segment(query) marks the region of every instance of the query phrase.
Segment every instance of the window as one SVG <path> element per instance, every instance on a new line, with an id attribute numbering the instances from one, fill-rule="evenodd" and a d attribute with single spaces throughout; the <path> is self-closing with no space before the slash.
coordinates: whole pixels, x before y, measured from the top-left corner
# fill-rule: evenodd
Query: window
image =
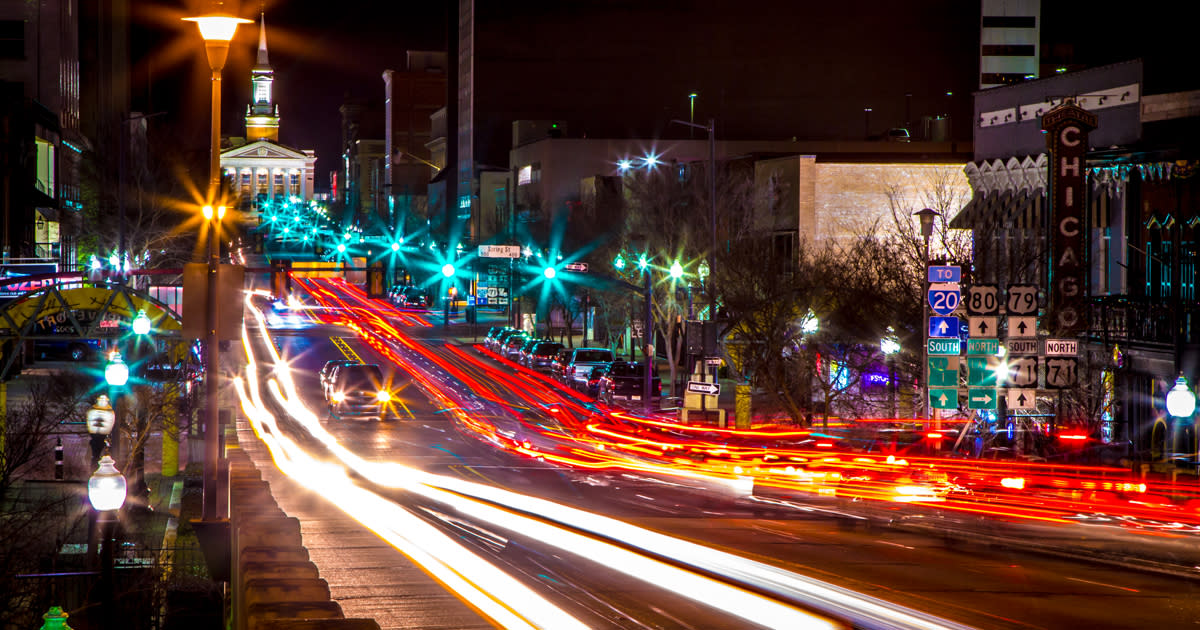
<path id="1" fill-rule="evenodd" d="M 0 20 L 0 59 L 24 59 L 24 20 Z"/>
<path id="2" fill-rule="evenodd" d="M 268 192 L 268 173 L 264 170 L 260 170 L 257 174 L 256 193 L 264 194 Z"/>
<path id="3" fill-rule="evenodd" d="M 273 195 L 280 196 L 284 194 L 284 184 L 283 173 L 275 172 L 273 179 Z"/>
<path id="4" fill-rule="evenodd" d="M 300 192 L 300 176 L 298 172 L 289 173 L 289 187 L 288 185 L 289 195 L 299 196 Z"/>
<path id="5" fill-rule="evenodd" d="M 1036 28 L 1037 25 L 1035 16 L 982 16 L 982 28 Z"/>
<path id="6" fill-rule="evenodd" d="M 991 84 L 1010 85 L 1022 82 L 1026 80 L 1027 75 L 1022 73 L 983 73 L 981 76 L 981 83 L 986 84 Z"/>
<path id="7" fill-rule="evenodd" d="M 249 195 L 251 191 L 252 180 L 250 171 L 246 170 L 240 174 L 240 183 L 239 187 L 244 194 Z"/>
<path id="8" fill-rule="evenodd" d="M 1035 55 L 1035 45 L 1024 45 L 1008 44 L 1006 45 L 981 45 L 981 54 L 984 56 L 1020 56 L 1031 57 Z"/>
<path id="9" fill-rule="evenodd" d="M 50 197 L 54 197 L 56 193 L 55 178 L 55 147 L 53 143 L 40 137 L 36 137 L 36 177 L 35 184 L 38 190 Z"/>

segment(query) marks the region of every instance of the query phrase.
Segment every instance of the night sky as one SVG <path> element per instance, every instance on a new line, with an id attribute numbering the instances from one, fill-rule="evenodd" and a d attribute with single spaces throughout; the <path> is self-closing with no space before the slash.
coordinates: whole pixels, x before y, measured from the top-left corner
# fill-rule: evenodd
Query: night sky
<path id="1" fill-rule="evenodd" d="M 565 119 L 571 137 L 687 137 L 688 129 L 666 124 L 671 118 L 688 118 L 688 92 L 697 92 L 695 119 L 716 118 L 719 137 L 745 139 L 862 139 L 868 130 L 864 108 L 870 106 L 869 133 L 875 135 L 905 123 L 906 93 L 912 94 L 910 116 L 914 126 L 923 114 L 952 113 L 955 137 L 969 140 L 970 94 L 977 87 L 979 2 L 971 0 L 817 3 L 788 0 L 525 0 L 521 2 L 476 1 L 476 69 L 477 159 L 506 166 L 512 119 Z M 346 94 L 383 103 L 382 70 L 403 68 L 405 50 L 444 50 L 446 9 L 443 1 L 382 3 L 359 0 L 278 0 L 266 3 L 268 38 L 284 145 L 318 149 L 318 187 L 328 187 L 328 171 L 336 165 L 340 138 L 338 107 Z M 184 144 L 207 148 L 208 85 L 200 39 L 191 24 L 175 21 L 205 8 L 176 3 L 135 3 L 135 110 L 168 112 Z M 1115 16 L 1105 3 L 1088 4 L 1089 14 L 1077 14 L 1078 4 L 1043 2 L 1043 46 L 1065 44 L 1072 56 L 1091 65 L 1147 56 L 1170 60 L 1182 55 L 1185 21 L 1160 14 Z M 249 72 L 257 42 L 256 24 L 239 29 L 225 73 L 223 132 L 240 136 L 250 87 Z M 257 2 L 225 5 L 242 16 L 257 18 Z"/>

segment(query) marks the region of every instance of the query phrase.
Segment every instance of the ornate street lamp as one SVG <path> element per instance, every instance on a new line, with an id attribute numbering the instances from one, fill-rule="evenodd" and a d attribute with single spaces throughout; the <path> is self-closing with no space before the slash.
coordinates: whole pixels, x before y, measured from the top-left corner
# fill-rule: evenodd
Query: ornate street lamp
<path id="1" fill-rule="evenodd" d="M 1189 389 L 1186 378 L 1181 374 L 1177 379 L 1174 386 L 1168 393 L 1166 397 L 1166 407 L 1170 415 L 1179 418 L 1187 418 L 1192 416 L 1195 410 L 1196 404 L 1195 395 Z"/>
<path id="2" fill-rule="evenodd" d="M 212 222 L 208 237 L 207 299 L 205 348 L 206 352 L 206 392 L 204 482 L 202 517 L 205 522 L 218 519 L 218 491 L 219 427 L 218 405 L 219 371 L 217 329 L 218 308 L 216 299 L 219 262 L 219 244 L 217 230 L 224 207 L 214 213 L 211 205 L 206 205 L 205 218 Z M 211 83 L 210 159 L 208 200 L 210 204 L 219 203 L 220 163 L 221 72 L 226 61 L 229 45 L 239 25 L 251 21 L 220 12 L 221 2 L 216 2 L 218 10 L 202 16 L 183 19 L 196 23 L 204 40 L 207 59 L 212 72 Z"/>
<path id="3" fill-rule="evenodd" d="M 102 545 L 101 558 L 101 574 L 103 605 L 103 628 L 111 628 L 115 627 L 114 620 L 113 548 L 115 542 L 113 533 L 116 520 L 115 514 L 124 504 L 127 492 L 126 480 L 115 467 L 115 463 L 111 456 L 105 454 L 100 460 L 97 470 L 88 481 L 88 499 L 97 514 L 101 532 Z"/>
<path id="4" fill-rule="evenodd" d="M 942 215 L 938 212 L 928 207 L 912 214 L 919 218 L 921 235 L 924 242 L 921 277 L 921 282 L 924 287 L 928 277 L 930 242 L 934 229 L 935 218 Z M 928 310 L 928 300 L 922 296 L 923 315 L 921 325 L 923 332 L 923 381 L 924 389 L 922 407 L 928 419 L 932 414 L 929 405 L 928 328 L 929 315 Z"/>
<path id="5" fill-rule="evenodd" d="M 128 382 L 129 374 L 128 365 L 124 363 L 119 351 L 113 350 L 109 356 L 109 362 L 106 366 L 104 371 L 106 384 L 115 387 L 122 387 Z"/>

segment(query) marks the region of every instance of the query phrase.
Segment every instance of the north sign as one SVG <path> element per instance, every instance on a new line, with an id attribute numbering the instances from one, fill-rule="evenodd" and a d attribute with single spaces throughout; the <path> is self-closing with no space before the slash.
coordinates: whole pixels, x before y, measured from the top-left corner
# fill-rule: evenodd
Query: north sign
<path id="1" fill-rule="evenodd" d="M 933 311 L 939 315 L 950 315 L 958 307 L 961 300 L 961 291 L 958 284 L 954 283 L 938 283 L 931 284 L 928 293 L 928 301 Z"/>
<path id="2" fill-rule="evenodd" d="M 993 339 L 968 339 L 967 350 L 967 355 L 978 355 L 995 356 L 999 354 L 999 339 L 991 338 Z"/>
<path id="3" fill-rule="evenodd" d="M 1046 339 L 1045 344 L 1045 354 L 1048 356 L 1076 356 L 1078 353 L 1078 341 L 1071 339 Z"/>

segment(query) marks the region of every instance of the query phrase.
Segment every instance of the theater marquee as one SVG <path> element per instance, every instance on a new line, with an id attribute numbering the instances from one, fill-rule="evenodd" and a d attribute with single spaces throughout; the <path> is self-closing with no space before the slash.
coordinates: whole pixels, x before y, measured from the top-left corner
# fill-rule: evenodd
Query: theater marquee
<path id="1" fill-rule="evenodd" d="M 1041 121 L 1050 155 L 1051 218 L 1050 285 L 1049 308 L 1050 322 L 1060 336 L 1078 333 L 1086 328 L 1087 226 L 1085 218 L 1087 198 L 1085 158 L 1088 146 L 1088 133 L 1097 127 L 1097 116 L 1077 106 L 1068 98 L 1064 103 L 1044 114 Z"/>

